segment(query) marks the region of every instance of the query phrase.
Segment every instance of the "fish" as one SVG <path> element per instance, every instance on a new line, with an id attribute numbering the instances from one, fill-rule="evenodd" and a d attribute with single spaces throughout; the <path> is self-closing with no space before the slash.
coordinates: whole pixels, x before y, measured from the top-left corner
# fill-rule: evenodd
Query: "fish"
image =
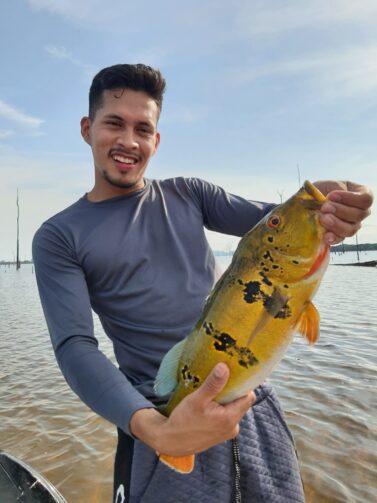
<path id="1" fill-rule="evenodd" d="M 330 248 L 323 240 L 325 230 L 319 221 L 320 208 L 327 198 L 309 181 L 305 181 L 301 189 L 285 202 L 274 208 L 241 239 L 229 266 L 217 283 L 207 299 L 199 319 L 188 336 L 171 348 L 162 361 L 155 380 L 154 390 L 157 396 L 169 396 L 167 403 L 159 411 L 168 417 L 180 401 L 199 387 L 217 363 L 223 362 L 230 368 L 230 376 L 225 388 L 214 398 L 219 404 L 226 404 L 248 393 L 264 382 L 281 360 L 297 332 L 306 338 L 311 345 L 318 339 L 320 315 L 312 302 L 328 264 Z M 190 473 L 194 466 L 194 455 L 184 456 L 171 456 L 160 453 L 158 459 L 180 473 Z"/>

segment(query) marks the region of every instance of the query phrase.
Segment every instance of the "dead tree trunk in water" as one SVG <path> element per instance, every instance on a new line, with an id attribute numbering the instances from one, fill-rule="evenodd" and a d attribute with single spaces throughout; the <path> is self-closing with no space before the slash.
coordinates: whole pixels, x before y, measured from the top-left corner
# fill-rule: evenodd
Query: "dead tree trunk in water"
<path id="1" fill-rule="evenodd" d="M 355 236 L 356 240 L 356 245 L 357 259 L 358 263 L 360 260 L 359 253 L 359 249 L 358 240 L 357 233 Z"/>
<path id="2" fill-rule="evenodd" d="M 17 190 L 17 203 L 16 201 L 17 207 L 17 244 L 16 263 L 16 268 L 17 270 L 20 269 L 19 247 L 19 205 L 18 188 Z"/>
<path id="3" fill-rule="evenodd" d="M 299 164 L 297 164 L 298 180 L 299 184 L 299 188 L 301 188 L 301 175 L 300 171 Z"/>

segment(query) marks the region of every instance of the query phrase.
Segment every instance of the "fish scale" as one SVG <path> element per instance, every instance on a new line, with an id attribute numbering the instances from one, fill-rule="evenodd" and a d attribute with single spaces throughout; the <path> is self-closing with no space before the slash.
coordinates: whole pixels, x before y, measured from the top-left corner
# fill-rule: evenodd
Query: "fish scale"
<path id="1" fill-rule="evenodd" d="M 319 330 L 319 316 L 311 300 L 317 290 L 328 263 L 329 247 L 323 243 L 324 228 L 319 224 L 319 211 L 326 198 L 307 180 L 301 189 L 288 200 L 274 209 L 241 239 L 230 265 L 215 286 L 203 309 L 202 315 L 188 337 L 170 350 L 163 360 L 156 379 L 155 390 L 157 394 L 171 393 L 170 399 L 161 412 L 168 416 L 182 399 L 201 385 L 216 364 L 220 362 L 226 363 L 230 370 L 230 377 L 226 385 L 216 398 L 218 402 L 224 404 L 244 395 L 264 382 L 285 353 L 297 330 L 313 344 L 317 338 Z M 182 473 L 192 470 L 186 463 L 189 457 L 193 464 L 193 456 L 181 458 L 161 455 L 160 460 Z"/>

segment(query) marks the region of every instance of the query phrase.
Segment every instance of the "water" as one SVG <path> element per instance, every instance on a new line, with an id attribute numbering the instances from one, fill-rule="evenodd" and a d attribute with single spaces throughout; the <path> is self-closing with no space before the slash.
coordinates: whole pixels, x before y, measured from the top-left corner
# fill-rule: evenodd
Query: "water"
<path id="1" fill-rule="evenodd" d="M 272 378 L 279 395 L 296 442 L 308 503 L 367 503 L 376 501 L 377 487 L 377 325 L 377 268 L 342 267 L 330 266 L 314 302 L 321 313 L 321 338 L 313 348 L 298 336 Z M 115 427 L 98 417 L 78 400 L 65 383 L 55 361 L 40 305 L 31 265 L 24 265 L 18 273 L 14 268 L 0 266 L 0 448 L 18 456 L 38 470 L 60 490 L 69 503 L 96 502 L 111 502 L 113 459 L 116 441 Z M 96 320 L 96 332 L 102 351 L 111 356 L 111 347 Z M 361 256 L 360 260 L 376 259 L 372 252 Z M 349 261 L 357 261 L 355 252 Z M 224 266 L 228 257 L 220 257 Z"/>

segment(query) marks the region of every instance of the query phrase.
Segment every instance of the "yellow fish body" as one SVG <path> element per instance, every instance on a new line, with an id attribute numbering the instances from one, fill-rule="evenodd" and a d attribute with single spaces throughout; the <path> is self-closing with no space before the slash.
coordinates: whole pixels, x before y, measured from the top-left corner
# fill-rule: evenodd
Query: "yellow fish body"
<path id="1" fill-rule="evenodd" d="M 312 344 L 316 341 L 319 331 L 319 314 L 311 301 L 319 285 L 328 263 L 329 247 L 323 243 L 324 228 L 319 223 L 319 210 L 325 199 L 322 193 L 307 180 L 303 187 L 286 202 L 275 208 L 242 238 L 229 266 L 215 286 L 204 307 L 202 315 L 189 336 L 171 349 L 162 361 L 156 380 L 155 390 L 158 395 L 172 394 L 162 413 L 169 415 L 182 399 L 201 385 L 215 365 L 220 362 L 226 363 L 230 370 L 229 382 L 215 400 L 224 404 L 246 394 L 264 381 L 283 356 L 293 338 L 295 331 L 300 331 Z M 161 454 L 159 459 L 181 473 L 191 472 L 195 456 L 172 457 Z"/>

